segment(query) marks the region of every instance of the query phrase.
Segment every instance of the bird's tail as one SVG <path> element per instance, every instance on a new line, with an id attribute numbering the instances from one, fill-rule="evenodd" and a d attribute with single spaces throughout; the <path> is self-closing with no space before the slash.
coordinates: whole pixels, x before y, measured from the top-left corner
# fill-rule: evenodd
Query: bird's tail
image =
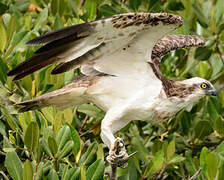
<path id="1" fill-rule="evenodd" d="M 64 109 L 69 107 L 76 106 L 82 104 L 86 102 L 86 100 L 81 97 L 84 93 L 86 89 L 85 87 L 72 87 L 73 84 L 72 83 L 58 90 L 53 91 L 45 94 L 41 96 L 22 102 L 15 104 L 16 107 L 18 107 L 18 111 L 20 112 L 24 112 L 32 110 L 39 109 L 49 106 L 55 106 L 60 109 Z"/>

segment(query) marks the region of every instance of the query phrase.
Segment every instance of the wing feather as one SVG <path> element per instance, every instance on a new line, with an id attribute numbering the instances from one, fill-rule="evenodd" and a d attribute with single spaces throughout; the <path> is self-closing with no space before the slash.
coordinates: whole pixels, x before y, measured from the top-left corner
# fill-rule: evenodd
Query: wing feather
<path id="1" fill-rule="evenodd" d="M 156 44 L 153 48 L 151 56 L 152 61 L 150 64 L 155 74 L 162 82 L 165 81 L 168 83 L 165 83 L 169 85 L 169 84 L 167 80 L 162 74 L 162 73 L 160 70 L 160 64 L 162 57 L 171 51 L 175 50 L 179 48 L 182 48 L 196 46 L 203 46 L 205 43 L 205 39 L 197 35 L 166 35 L 156 43 Z"/>
<path id="2" fill-rule="evenodd" d="M 165 34 L 179 26 L 182 25 L 182 19 L 180 16 L 164 13 L 128 13 L 113 16 L 110 18 L 100 20 L 82 24 L 75 25 L 58 30 L 41 36 L 27 43 L 29 45 L 35 45 L 46 44 L 34 54 L 34 57 L 24 62 L 8 73 L 8 76 L 17 75 L 16 80 L 21 78 L 45 66 L 58 62 L 63 63 L 59 66 L 68 66 L 63 64 L 72 61 L 84 55 L 89 51 L 98 47 L 103 43 L 107 44 L 113 41 L 112 46 L 106 46 L 101 52 L 101 56 L 96 57 L 92 56 L 93 59 L 87 58 L 91 61 L 98 61 L 103 55 L 105 56 L 108 52 L 108 48 L 110 48 L 112 54 L 123 48 L 129 44 L 134 45 L 138 51 L 135 55 L 139 54 L 139 58 L 145 61 L 150 58 L 152 48 L 157 41 L 159 39 Z M 119 61 L 124 61 L 132 55 L 133 51 L 129 51 L 127 58 L 121 59 Z M 72 69 L 70 68 L 66 68 L 60 72 L 62 72 Z M 104 68 L 97 67 L 104 73 Z M 146 46 L 147 42 L 151 42 L 149 47 Z M 78 67 L 77 63 L 70 63 L 76 65 L 72 67 Z M 148 34 L 152 34 L 152 36 L 144 36 Z M 115 66 L 110 68 L 116 68 Z"/>
<path id="3" fill-rule="evenodd" d="M 205 40 L 201 37 L 197 35 L 166 35 L 166 36 L 159 40 L 153 48 L 151 57 L 152 59 L 156 58 L 160 58 L 169 52 L 175 50 L 179 48 L 182 48 L 196 46 L 200 46 L 205 44 Z"/>

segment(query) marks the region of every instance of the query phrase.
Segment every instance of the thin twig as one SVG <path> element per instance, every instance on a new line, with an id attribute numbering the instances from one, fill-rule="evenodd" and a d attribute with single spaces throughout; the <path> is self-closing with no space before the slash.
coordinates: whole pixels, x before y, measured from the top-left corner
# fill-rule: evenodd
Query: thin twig
<path id="1" fill-rule="evenodd" d="M 195 180 L 200 173 L 202 169 L 203 168 L 199 168 L 193 176 L 192 177 L 191 176 L 189 180 Z"/>
<path id="2" fill-rule="evenodd" d="M 84 120 L 83 121 L 79 131 L 79 133 L 81 133 L 86 124 L 88 119 L 90 118 L 88 117 L 90 116 L 86 115 Z"/>
<path id="3" fill-rule="evenodd" d="M 111 173 L 110 180 L 117 180 L 117 164 L 111 164 Z"/>

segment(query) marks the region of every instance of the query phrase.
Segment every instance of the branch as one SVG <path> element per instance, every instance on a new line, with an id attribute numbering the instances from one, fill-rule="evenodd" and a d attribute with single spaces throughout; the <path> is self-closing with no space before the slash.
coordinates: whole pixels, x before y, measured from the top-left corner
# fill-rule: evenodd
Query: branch
<path id="1" fill-rule="evenodd" d="M 193 176 L 192 177 L 191 176 L 189 180 L 195 180 L 200 173 L 202 169 L 203 168 L 199 168 Z"/>
<path id="2" fill-rule="evenodd" d="M 117 165 L 115 164 L 111 164 L 111 173 L 110 180 L 117 180 Z"/>

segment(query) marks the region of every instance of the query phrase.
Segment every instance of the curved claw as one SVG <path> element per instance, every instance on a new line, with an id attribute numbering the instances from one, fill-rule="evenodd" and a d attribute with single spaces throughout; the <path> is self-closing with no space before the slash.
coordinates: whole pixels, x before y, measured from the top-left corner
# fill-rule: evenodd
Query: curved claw
<path id="1" fill-rule="evenodd" d="M 123 140 L 120 138 L 116 138 L 116 139 L 113 146 L 110 150 L 109 154 L 106 159 L 107 159 L 108 162 L 112 165 L 116 165 L 116 166 L 124 168 L 127 167 L 128 163 L 127 162 L 130 158 L 136 154 L 136 152 L 133 153 L 129 155 L 127 154 Z"/>

